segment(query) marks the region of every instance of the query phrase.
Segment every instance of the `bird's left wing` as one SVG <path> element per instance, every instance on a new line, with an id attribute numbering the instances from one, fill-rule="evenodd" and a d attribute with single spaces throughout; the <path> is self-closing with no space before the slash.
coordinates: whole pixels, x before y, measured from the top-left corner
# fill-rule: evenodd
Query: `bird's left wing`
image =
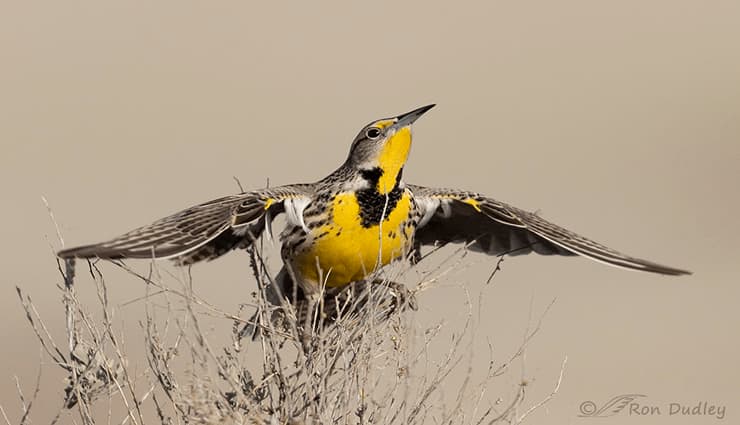
<path id="1" fill-rule="evenodd" d="M 690 272 L 661 265 L 650 261 L 628 256 L 547 221 L 534 213 L 528 212 L 473 192 L 431 188 L 409 185 L 421 213 L 420 223 L 416 231 L 415 242 L 417 246 L 463 242 L 469 244 L 470 249 L 493 255 L 515 255 L 533 252 L 546 255 L 579 255 L 613 266 L 668 275 L 682 275 Z"/>
<path id="2" fill-rule="evenodd" d="M 289 185 L 228 196 L 191 207 L 105 242 L 63 250 L 58 253 L 59 258 L 93 258 L 112 259 L 135 258 L 172 258 L 183 264 L 189 264 L 203 260 L 211 260 L 233 249 L 249 246 L 263 231 L 271 218 L 286 211 L 289 221 L 302 226 L 302 212 L 312 199 L 311 185 Z"/>

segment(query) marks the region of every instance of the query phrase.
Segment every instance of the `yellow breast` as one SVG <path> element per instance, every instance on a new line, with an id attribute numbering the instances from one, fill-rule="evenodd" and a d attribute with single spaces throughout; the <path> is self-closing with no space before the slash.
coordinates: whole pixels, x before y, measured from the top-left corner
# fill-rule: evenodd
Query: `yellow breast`
<path id="1" fill-rule="evenodd" d="M 337 195 L 331 203 L 332 220 L 311 232 L 315 238 L 310 248 L 297 256 L 292 264 L 304 279 L 317 283 L 324 282 L 330 287 L 338 287 L 360 280 L 380 266 L 386 265 L 393 260 L 404 256 L 408 252 L 413 233 L 413 227 L 410 218 L 412 202 L 409 192 L 404 192 L 392 210 L 387 211 L 382 222 L 367 227 L 362 224 L 360 206 L 354 193 L 345 193 Z"/>

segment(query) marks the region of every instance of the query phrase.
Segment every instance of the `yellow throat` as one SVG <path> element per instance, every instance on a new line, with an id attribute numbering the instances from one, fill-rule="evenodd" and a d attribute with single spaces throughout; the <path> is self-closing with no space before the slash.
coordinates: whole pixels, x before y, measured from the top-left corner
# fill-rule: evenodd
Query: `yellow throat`
<path id="1" fill-rule="evenodd" d="M 376 189 L 381 194 L 388 194 L 395 186 L 398 175 L 407 160 L 411 145 L 411 130 L 408 126 L 400 129 L 387 141 L 382 149 L 378 158 L 378 163 L 379 167 L 383 172 L 378 181 Z"/>

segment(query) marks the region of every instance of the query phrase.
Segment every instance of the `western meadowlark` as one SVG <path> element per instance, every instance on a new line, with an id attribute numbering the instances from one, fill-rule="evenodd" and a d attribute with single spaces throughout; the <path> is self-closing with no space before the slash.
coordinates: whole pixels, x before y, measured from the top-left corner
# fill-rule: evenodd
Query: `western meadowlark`
<path id="1" fill-rule="evenodd" d="M 278 214 L 285 213 L 288 222 L 281 235 L 283 268 L 276 278 L 280 291 L 288 296 L 288 287 L 298 288 L 307 299 L 316 299 L 322 287 L 341 288 L 363 279 L 377 269 L 399 259 L 418 258 L 421 246 L 465 242 L 470 249 L 492 255 L 534 253 L 549 255 L 579 255 L 613 266 L 668 275 L 684 275 L 690 272 L 625 255 L 549 222 L 539 216 L 474 192 L 424 187 L 403 183 L 402 174 L 412 142 L 411 124 L 435 105 L 428 105 L 396 117 L 377 120 L 364 127 L 354 139 L 347 160 L 336 170 L 318 182 L 267 188 L 225 197 L 191 207 L 105 242 L 62 250 L 57 254 L 62 258 L 172 258 L 185 265 L 218 257 L 234 249 L 249 247 Z"/>

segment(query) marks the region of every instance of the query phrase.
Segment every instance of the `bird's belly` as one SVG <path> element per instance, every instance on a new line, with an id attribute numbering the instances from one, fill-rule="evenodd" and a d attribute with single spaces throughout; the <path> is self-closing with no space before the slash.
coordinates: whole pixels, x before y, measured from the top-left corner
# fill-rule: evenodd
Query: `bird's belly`
<path id="1" fill-rule="evenodd" d="M 413 225 L 410 216 L 412 202 L 409 195 L 404 194 L 382 222 L 369 226 L 363 225 L 359 211 L 360 207 L 353 193 L 338 194 L 332 202 L 333 218 L 326 224 L 311 230 L 313 236 L 292 260 L 294 269 L 305 280 L 318 284 L 325 283 L 329 287 L 340 287 L 363 278 L 378 268 L 406 255 L 410 248 L 413 235 Z"/>

